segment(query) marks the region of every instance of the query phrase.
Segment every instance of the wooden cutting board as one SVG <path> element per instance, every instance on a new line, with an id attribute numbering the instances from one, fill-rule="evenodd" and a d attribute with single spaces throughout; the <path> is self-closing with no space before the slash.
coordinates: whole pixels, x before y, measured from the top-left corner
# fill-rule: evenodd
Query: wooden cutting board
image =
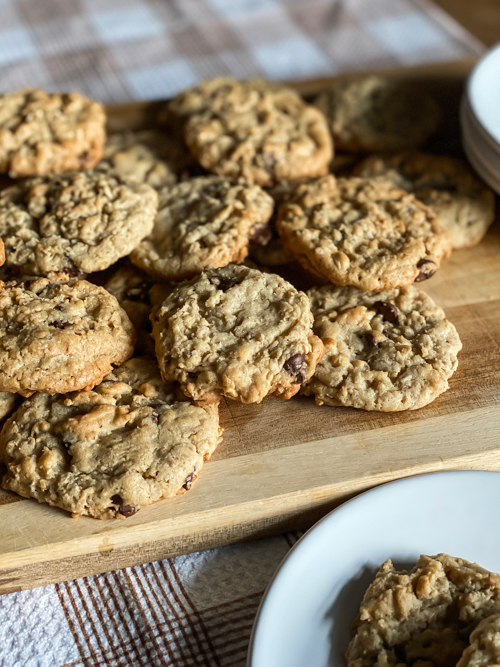
<path id="1" fill-rule="evenodd" d="M 109 570 L 309 525 L 347 498 L 380 483 L 413 474 L 450 469 L 500 469 L 500 226 L 497 221 L 480 246 L 453 253 L 436 275 L 422 286 L 446 311 L 448 317 L 456 326 L 464 343 L 458 370 L 451 380 L 449 391 L 427 407 L 414 412 L 386 414 L 365 412 L 347 408 L 317 407 L 311 398 L 296 397 L 289 401 L 269 398 L 259 405 L 244 405 L 229 401 L 220 407 L 225 439 L 189 493 L 144 509 L 127 520 L 100 521 L 89 518 L 72 519 L 63 511 L 0 490 L 0 594 Z M 441 96 L 447 118 L 445 135 L 438 141 L 455 151 L 458 147 L 457 119 L 459 95 L 466 75 L 472 65 L 470 61 L 394 72 L 398 75 L 422 79 Z M 110 124 L 114 130 L 150 124 L 158 105 L 130 104 L 110 108 Z M 306 94 L 323 88 L 328 80 L 304 83 L 298 88 Z"/>

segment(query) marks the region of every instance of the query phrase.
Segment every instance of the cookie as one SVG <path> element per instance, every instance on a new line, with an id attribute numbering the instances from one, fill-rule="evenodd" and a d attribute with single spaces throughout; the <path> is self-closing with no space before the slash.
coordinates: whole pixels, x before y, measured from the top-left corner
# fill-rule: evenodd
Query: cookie
<path id="1" fill-rule="evenodd" d="M 16 405 L 17 399 L 17 395 L 13 393 L 7 392 L 0 392 L 0 420 L 5 419 L 14 409 Z"/>
<path id="2" fill-rule="evenodd" d="M 355 175 L 365 178 L 379 178 L 388 180 L 395 186 L 412 193 L 419 200 L 433 209 L 437 214 L 442 225 L 452 234 L 453 248 L 458 249 L 475 245 L 480 242 L 495 218 L 495 201 L 494 194 L 474 173 L 464 161 L 449 157 L 418 153 L 407 153 L 390 156 L 374 156 L 368 158 L 355 169 Z"/>
<path id="3" fill-rule="evenodd" d="M 104 147 L 103 161 L 99 165 L 99 169 L 110 169 L 120 177 L 127 180 L 133 179 L 145 183 L 158 190 L 165 186 L 171 186 L 177 182 L 177 173 L 182 173 L 183 169 L 189 165 L 192 159 L 187 149 L 171 136 L 157 130 L 145 130 L 136 132 L 128 132 L 113 134 L 108 138 Z"/>
<path id="4" fill-rule="evenodd" d="M 152 329 L 150 317 L 153 301 L 151 294 L 151 290 L 156 283 L 153 277 L 131 265 L 125 265 L 117 270 L 104 286 L 106 290 L 113 295 L 129 317 L 137 333 L 137 340 L 134 352 L 139 356 L 143 355 L 155 357 L 154 341 L 151 335 Z M 173 289 L 165 285 L 166 290 L 162 292 L 162 302 Z"/>
<path id="5" fill-rule="evenodd" d="M 210 176 L 192 179 L 161 191 L 159 209 L 151 234 L 131 253 L 130 258 L 135 265 L 151 274 L 167 280 L 180 280 L 193 277 L 206 268 L 217 268 L 225 266 L 230 262 L 241 263 L 247 255 L 250 240 L 259 236 L 266 228 L 274 206 L 273 199 L 258 186 L 245 184 L 234 184 L 226 177 Z"/>
<path id="6" fill-rule="evenodd" d="M 381 76 L 372 75 L 359 78 L 338 81 L 328 90 L 318 96 L 314 103 L 326 117 L 337 149 L 356 152 L 393 151 L 417 148 L 424 144 L 437 129 L 440 118 L 440 111 L 435 101 L 414 82 L 402 81 Z"/>
<path id="7" fill-rule="evenodd" d="M 456 667 L 500 667 L 500 614 L 493 614 L 481 621 L 477 627 L 472 633 L 469 639 L 470 645 L 464 652 Z"/>
<path id="8" fill-rule="evenodd" d="M 312 379 L 302 387 L 302 393 L 315 396 L 316 404 L 343 405 L 367 410 L 390 411 L 413 410 L 425 406 L 449 388 L 448 380 L 458 367 L 457 355 L 462 345 L 456 329 L 445 317 L 444 311 L 434 303 L 430 297 L 413 286 L 390 292 L 363 292 L 351 287 L 338 287 L 331 285 L 312 289 L 308 293 L 314 318 L 314 331 L 322 340 L 325 346 L 325 355 L 318 365 Z"/>
<path id="9" fill-rule="evenodd" d="M 194 157 L 209 171 L 235 179 L 241 177 L 249 181 L 268 186 L 281 180 L 296 181 L 306 177 L 314 177 L 326 174 L 333 152 L 331 139 L 325 118 L 319 110 L 306 104 L 293 90 L 259 80 L 240 82 L 226 76 L 204 82 L 177 95 L 170 104 L 169 111 L 183 122 L 184 138 Z"/>
<path id="10" fill-rule="evenodd" d="M 196 279 L 177 288 L 154 313 L 152 321 L 158 359 L 164 380 L 178 380 L 185 394 L 201 404 L 218 401 L 223 396 L 245 403 L 259 403 L 268 395 L 289 398 L 297 393 L 302 383 L 312 376 L 317 363 L 323 353 L 323 344 L 312 332 L 312 317 L 307 296 L 277 275 L 264 273 L 242 266 L 230 265 L 219 270 L 207 270 Z"/>
<path id="11" fill-rule="evenodd" d="M 135 332 L 129 319 L 114 297 L 103 288 L 82 280 L 72 279 L 65 283 L 52 282 L 44 277 L 22 283 L 0 283 L 0 392 L 16 392 L 26 395 L 38 391 L 52 394 L 91 388 L 100 382 L 104 376 L 112 370 L 112 365 L 121 363 L 132 355 L 135 341 Z"/>
<path id="12" fill-rule="evenodd" d="M 88 515 L 101 519 L 130 517 L 143 507 L 188 489 L 199 474 L 205 460 L 209 459 L 220 440 L 217 406 L 196 407 L 185 401 L 177 401 L 173 384 L 163 384 L 155 360 L 134 358 L 115 370 L 91 391 L 82 391 L 64 395 L 37 394 L 26 400 L 4 427 L 0 440 L 0 459 L 8 468 L 2 482 L 3 488 L 64 509 L 76 515 Z"/>
<path id="13" fill-rule="evenodd" d="M 295 187 L 296 183 L 282 182 L 266 190 L 269 195 L 273 198 L 275 205 L 275 209 L 267 227 L 262 234 L 255 239 L 250 239 L 249 250 L 249 254 L 250 258 L 259 264 L 267 267 L 282 266 L 290 263 L 296 260 L 295 256 L 285 250 L 276 227 L 277 211 L 280 205 L 285 202 L 288 197 Z"/>
<path id="14" fill-rule="evenodd" d="M 50 94 L 38 89 L 25 89 L 0 95 L 0 173 L 7 173 L 13 178 L 32 176 L 43 176 L 70 170 L 90 169 L 98 163 L 102 155 L 105 138 L 105 128 L 106 116 L 102 104 L 76 93 L 64 94 L 54 93 Z"/>
<path id="15" fill-rule="evenodd" d="M 5 241 L 6 267 L 16 269 L 30 275 L 46 275 L 52 272 L 66 272 L 70 275 L 80 272 L 92 272 L 105 269 L 121 257 L 126 256 L 152 229 L 158 202 L 158 194 L 149 185 L 130 182 L 124 183 L 111 174 L 105 174 L 94 171 L 70 172 L 41 179 L 31 179 L 0 192 L 0 237 Z"/>
<path id="16" fill-rule="evenodd" d="M 454 667 L 469 644 L 469 635 L 481 621 L 494 613 L 500 613 L 500 575 L 488 571 L 476 564 L 443 554 L 434 557 L 422 556 L 410 573 L 395 570 L 390 560 L 384 563 L 364 596 L 359 615 L 353 626 L 353 638 L 345 654 L 348 667 L 408 667 L 416 665 L 439 667 Z"/>
<path id="17" fill-rule="evenodd" d="M 430 278 L 439 267 L 442 258 L 447 257 L 451 251 L 451 236 L 441 225 L 435 213 L 411 195 L 387 182 L 374 179 L 336 179 L 330 175 L 297 187 L 288 200 L 278 211 L 277 227 L 286 250 L 295 254 L 306 269 L 339 285 L 350 285 L 366 291 L 379 291 L 401 287 Z"/>

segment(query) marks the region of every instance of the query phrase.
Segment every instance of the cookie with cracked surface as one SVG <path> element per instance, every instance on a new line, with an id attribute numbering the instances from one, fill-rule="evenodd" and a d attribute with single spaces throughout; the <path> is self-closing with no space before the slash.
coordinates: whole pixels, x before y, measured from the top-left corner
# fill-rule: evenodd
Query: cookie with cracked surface
<path id="1" fill-rule="evenodd" d="M 0 391 L 16 392 L 26 395 L 38 391 L 52 394 L 90 388 L 99 383 L 106 374 L 112 370 L 112 365 L 121 363 L 132 355 L 135 341 L 135 332 L 129 319 L 114 297 L 103 288 L 93 285 L 86 281 L 71 279 L 64 283 L 52 282 L 45 278 L 39 278 L 23 283 L 0 283 Z"/>
<path id="2" fill-rule="evenodd" d="M 274 207 L 274 201 L 258 186 L 241 183 L 235 184 L 225 177 L 210 176 L 197 178 L 161 190 L 159 208 L 151 234 L 139 244 L 130 256 L 131 261 L 141 269 L 166 280 L 180 280 L 193 277 L 206 268 L 220 268 L 232 262 L 241 263 L 247 255 L 249 242 L 267 229 L 267 224 Z"/>
<path id="3" fill-rule="evenodd" d="M 455 667 L 469 644 L 469 635 L 482 620 L 494 613 L 500 612 L 500 576 L 464 559 L 456 558 L 444 554 L 432 557 L 422 555 L 411 572 L 396 571 L 390 559 L 384 563 L 367 591 L 361 604 L 359 615 L 353 624 L 352 633 L 353 638 L 345 654 L 348 667 L 375 667 L 381 665 L 388 667 L 409 667 L 413 665 L 431 665 L 435 667 Z"/>
<path id="4" fill-rule="evenodd" d="M 260 80 L 241 82 L 228 77 L 221 77 L 204 82 L 177 95 L 169 105 L 170 113 L 180 119 L 184 128 L 184 138 L 192 153 L 202 166 L 212 172 L 233 178 L 242 177 L 249 181 L 268 186 L 281 180 L 294 181 L 327 173 L 333 150 L 331 138 L 325 118 L 318 109 L 307 104 L 293 90 Z"/>
<path id="5" fill-rule="evenodd" d="M 374 75 L 354 79 L 338 81 L 328 90 L 318 96 L 314 103 L 324 114 L 327 119 L 336 148 L 347 151 L 362 152 L 408 150 L 422 146 L 437 129 L 440 117 L 440 110 L 434 100 L 415 83 Z"/>
<path id="6" fill-rule="evenodd" d="M 30 275 L 46 275 L 52 272 L 66 272 L 70 275 L 80 272 L 92 272 L 105 269 L 120 258 L 129 254 L 152 229 L 158 203 L 158 196 L 155 190 L 148 185 L 131 182 L 123 183 L 113 175 L 92 171 L 80 172 L 70 172 L 41 179 L 29 179 L 0 193 L 0 237 L 4 239 L 6 254 L 6 267 L 16 269 Z"/>
<path id="7" fill-rule="evenodd" d="M 106 290 L 113 295 L 129 317 L 137 333 L 137 342 L 135 348 L 136 355 L 143 355 L 155 357 L 154 341 L 151 335 L 152 329 L 150 316 L 153 305 L 164 300 L 173 289 L 170 285 L 157 285 L 155 278 L 131 265 L 125 265 L 117 270 L 104 286 Z M 156 296 L 157 291 L 161 294 Z"/>
<path id="8" fill-rule="evenodd" d="M 492 614 L 480 622 L 469 638 L 470 645 L 464 652 L 456 667 L 500 667 L 500 614 Z"/>
<path id="9" fill-rule="evenodd" d="M 393 185 L 412 193 L 419 200 L 433 209 L 437 214 L 442 225 L 449 230 L 453 238 L 453 248 L 457 249 L 477 245 L 485 235 L 495 216 L 495 201 L 494 194 L 474 173 L 464 161 L 455 158 L 419 153 L 406 153 L 390 156 L 373 156 L 368 158 L 355 169 L 355 175 L 365 178 L 379 178 L 390 181 Z"/>
<path id="10" fill-rule="evenodd" d="M 312 288 L 308 293 L 314 318 L 314 331 L 322 340 L 325 346 L 325 355 L 319 363 L 311 380 L 301 388 L 302 393 L 315 396 L 317 404 L 350 406 L 366 410 L 388 411 L 415 410 L 428 404 L 449 388 L 448 381 L 458 366 L 457 355 L 462 345 L 456 329 L 445 317 L 444 311 L 425 293 L 412 286 L 391 292 L 363 292 L 351 287 L 330 286 Z"/>
<path id="11" fill-rule="evenodd" d="M 43 176 L 70 170 L 89 169 L 95 166 L 101 158 L 105 139 L 105 128 L 106 116 L 103 106 L 99 103 L 76 93 L 65 94 L 55 93 L 50 94 L 38 89 L 24 89 L 0 95 L 0 173 L 7 173 L 14 178 L 30 176 Z"/>
<path id="12" fill-rule="evenodd" d="M 198 407 L 177 399 L 173 383 L 162 383 L 156 360 L 135 358 L 117 368 L 92 390 L 52 396 L 37 394 L 26 400 L 4 427 L 0 441 L 0 459 L 8 468 L 2 482 L 3 488 L 62 508 L 76 515 L 89 515 L 99 519 L 126 518 L 136 513 L 140 508 L 188 489 L 220 441 L 217 405 Z"/>
<path id="13" fill-rule="evenodd" d="M 268 395 L 289 398 L 297 393 L 302 383 L 312 376 L 317 363 L 323 353 L 323 344 L 312 332 L 312 317 L 307 296 L 280 277 L 241 266 L 230 265 L 221 269 L 206 271 L 193 281 L 177 288 L 154 313 L 152 317 L 157 356 L 164 380 L 178 380 L 185 394 L 201 404 L 218 401 L 223 396 L 245 403 L 259 403 Z"/>
<path id="14" fill-rule="evenodd" d="M 379 291 L 401 287 L 430 278 L 439 267 L 441 260 L 451 253 L 451 235 L 440 224 L 436 214 L 412 195 L 384 181 L 357 178 L 337 179 L 330 175 L 297 187 L 288 200 L 278 211 L 277 227 L 286 250 L 294 253 L 306 269 L 339 285 L 350 285 L 366 291 Z"/>
<path id="15" fill-rule="evenodd" d="M 103 161 L 99 164 L 99 169 L 109 169 L 122 178 L 128 180 L 133 179 L 147 184 L 156 189 L 175 184 L 177 180 L 177 174 L 182 172 L 191 163 L 192 159 L 187 149 L 181 143 L 171 136 L 157 130 L 144 130 L 136 132 L 130 131 L 109 136 L 104 147 Z"/>

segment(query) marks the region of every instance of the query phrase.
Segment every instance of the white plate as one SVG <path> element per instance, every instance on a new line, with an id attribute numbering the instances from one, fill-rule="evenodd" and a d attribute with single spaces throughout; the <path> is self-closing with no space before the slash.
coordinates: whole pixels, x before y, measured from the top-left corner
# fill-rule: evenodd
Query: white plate
<path id="1" fill-rule="evenodd" d="M 500 45 L 497 45 L 484 56 L 476 66 L 469 77 L 467 85 L 467 97 L 473 113 L 488 135 L 498 144 L 500 143 L 500 115 L 498 111 L 500 107 Z"/>
<path id="2" fill-rule="evenodd" d="M 442 552 L 474 561 L 493 571 L 500 571 L 500 472 L 459 471 L 438 473 L 407 478 L 378 487 L 346 503 L 320 521 L 294 547 L 284 561 L 266 593 L 258 615 L 250 646 L 249 667 L 346 667 L 341 654 L 349 644 L 349 627 L 356 614 L 364 592 L 382 562 L 391 557 L 397 566 L 412 567 L 421 553 L 432 555 Z"/>

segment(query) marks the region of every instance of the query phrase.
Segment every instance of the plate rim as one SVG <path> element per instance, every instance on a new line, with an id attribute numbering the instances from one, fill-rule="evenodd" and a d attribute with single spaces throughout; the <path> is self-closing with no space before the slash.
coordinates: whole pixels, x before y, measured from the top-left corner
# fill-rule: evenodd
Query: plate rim
<path id="1" fill-rule="evenodd" d="M 446 470 L 436 471 L 403 477 L 395 480 L 391 480 L 365 490 L 342 503 L 329 512 L 306 531 L 292 547 L 285 556 L 269 582 L 264 592 L 258 607 L 252 628 L 248 647 L 246 667 L 259 667 L 253 661 L 255 650 L 255 643 L 258 626 L 261 618 L 263 609 L 268 599 L 272 588 L 276 580 L 301 543 L 315 530 L 323 523 L 336 513 L 343 510 L 348 506 L 361 500 L 366 495 L 382 492 L 387 486 L 400 485 L 407 483 L 413 483 L 420 478 L 437 477 L 463 477 L 472 474 L 476 475 L 479 473 L 486 476 L 500 476 L 500 470 L 468 469 L 466 470 Z"/>

